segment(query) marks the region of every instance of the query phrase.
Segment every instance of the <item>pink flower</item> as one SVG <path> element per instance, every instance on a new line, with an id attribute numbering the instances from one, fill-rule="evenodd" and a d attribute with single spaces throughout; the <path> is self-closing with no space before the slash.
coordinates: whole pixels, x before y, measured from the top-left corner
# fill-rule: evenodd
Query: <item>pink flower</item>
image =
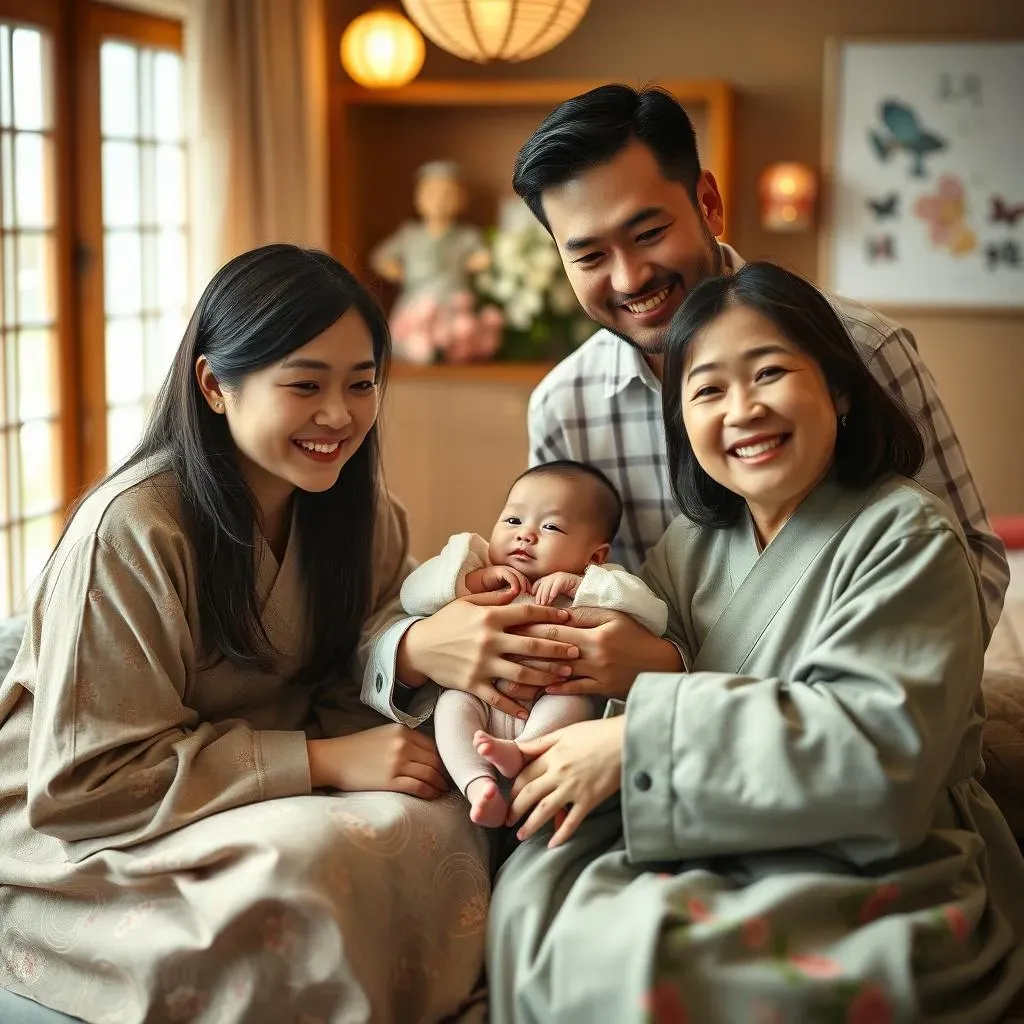
<path id="1" fill-rule="evenodd" d="M 865 901 L 860 908 L 858 919 L 860 924 L 867 924 L 881 916 L 892 903 L 899 897 L 900 889 L 897 885 L 889 883 L 879 886 Z"/>
<path id="2" fill-rule="evenodd" d="M 960 942 L 964 942 L 972 930 L 971 926 L 960 909 L 954 905 L 946 905 L 942 911 L 943 915 L 954 937 Z"/>
<path id="3" fill-rule="evenodd" d="M 894 1015 L 892 1005 L 885 991 L 878 985 L 868 984 L 859 991 L 850 1004 L 847 1015 L 847 1024 L 891 1024 Z"/>
<path id="4" fill-rule="evenodd" d="M 919 198 L 915 205 L 915 214 L 929 223 L 931 243 L 939 248 L 949 244 L 955 231 L 963 227 L 965 209 L 963 184 L 957 179 L 947 175 L 939 179 L 937 191 Z"/>
<path id="5" fill-rule="evenodd" d="M 655 1024 L 688 1024 L 688 1015 L 677 988 L 671 982 L 661 981 L 647 996 L 645 1002 L 645 1009 Z"/>
<path id="6" fill-rule="evenodd" d="M 779 1008 L 763 1002 L 758 1001 L 752 1004 L 750 1008 L 750 1018 L 751 1024 L 783 1024 L 784 1016 L 782 1012 Z"/>
<path id="7" fill-rule="evenodd" d="M 788 962 L 808 977 L 821 978 L 831 978 L 839 976 L 842 972 L 841 965 L 829 958 L 816 954 L 797 954 L 789 957 Z"/>
<path id="8" fill-rule="evenodd" d="M 745 921 L 743 925 L 743 942 L 748 949 L 755 950 L 763 948 L 768 943 L 770 932 L 769 920 L 764 916 L 759 916 Z"/>
<path id="9" fill-rule="evenodd" d="M 687 902 L 687 909 L 693 923 L 702 923 L 712 921 L 715 917 L 709 910 L 704 902 L 695 897 L 691 897 Z"/>

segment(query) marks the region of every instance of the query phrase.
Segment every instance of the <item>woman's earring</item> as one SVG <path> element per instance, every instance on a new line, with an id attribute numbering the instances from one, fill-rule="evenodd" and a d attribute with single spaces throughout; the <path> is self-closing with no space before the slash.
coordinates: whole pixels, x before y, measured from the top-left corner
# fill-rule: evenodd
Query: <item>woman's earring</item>
<path id="1" fill-rule="evenodd" d="M 215 404 L 215 411 L 219 412 L 223 411 L 224 406 L 222 401 L 217 401 Z"/>
<path id="2" fill-rule="evenodd" d="M 840 425 L 843 428 L 845 428 L 847 424 L 847 413 L 842 413 L 839 419 Z"/>

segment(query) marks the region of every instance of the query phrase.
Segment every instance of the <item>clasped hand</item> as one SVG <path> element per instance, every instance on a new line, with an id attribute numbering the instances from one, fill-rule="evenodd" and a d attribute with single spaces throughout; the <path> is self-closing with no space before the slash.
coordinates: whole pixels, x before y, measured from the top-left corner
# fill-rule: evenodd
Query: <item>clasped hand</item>
<path id="1" fill-rule="evenodd" d="M 414 623 L 403 636 L 398 653 L 398 677 L 408 685 L 420 685 L 427 677 L 441 686 L 470 693 L 495 708 L 524 719 L 528 716 L 523 706 L 494 688 L 495 679 L 508 680 L 520 688 L 517 696 L 528 699 L 572 673 L 570 663 L 580 656 L 576 645 L 517 632 L 530 625 L 545 628 L 568 622 L 567 611 L 535 604 L 510 604 L 518 592 L 510 586 L 499 591 L 476 594 L 454 600 L 430 617 Z"/>
<path id="2" fill-rule="evenodd" d="M 581 654 L 571 667 L 571 676 L 546 686 L 546 692 L 552 694 L 585 694 L 624 700 L 640 672 L 678 672 L 684 669 L 678 649 L 670 641 L 657 637 L 625 613 L 591 607 L 571 609 L 567 624 L 530 625 L 512 628 L 520 635 L 573 645 Z M 507 690 L 514 697 L 537 696 L 532 689 L 528 695 L 516 685 Z M 524 665 L 532 667 L 528 659 Z"/>

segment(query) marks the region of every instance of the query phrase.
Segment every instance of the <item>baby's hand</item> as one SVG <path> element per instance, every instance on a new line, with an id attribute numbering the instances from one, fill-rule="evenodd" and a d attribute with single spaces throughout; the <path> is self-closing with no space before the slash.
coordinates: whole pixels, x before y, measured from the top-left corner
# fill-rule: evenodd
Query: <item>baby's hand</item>
<path id="1" fill-rule="evenodd" d="M 520 572 L 513 567 L 500 565 L 482 567 L 466 574 L 464 581 L 465 588 L 472 594 L 486 593 L 510 589 L 516 597 L 522 593 L 531 593 L 531 586 L 529 580 Z"/>
<path id="2" fill-rule="evenodd" d="M 535 582 L 533 592 L 536 602 L 541 605 L 553 605 L 556 599 L 560 596 L 574 597 L 582 580 L 582 576 L 566 572 L 555 572 Z"/>

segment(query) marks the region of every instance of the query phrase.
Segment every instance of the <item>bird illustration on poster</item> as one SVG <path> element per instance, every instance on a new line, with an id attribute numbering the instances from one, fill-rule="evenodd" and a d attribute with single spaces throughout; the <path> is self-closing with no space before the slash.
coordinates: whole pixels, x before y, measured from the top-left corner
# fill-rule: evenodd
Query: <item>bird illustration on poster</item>
<path id="1" fill-rule="evenodd" d="M 1024 43 L 873 43 L 850 41 L 839 44 L 833 134 L 828 143 L 832 157 L 831 234 L 823 240 L 833 289 L 842 294 L 885 306 L 1024 307 L 1024 124 L 1020 116 L 1020 99 L 1024 94 Z"/>

